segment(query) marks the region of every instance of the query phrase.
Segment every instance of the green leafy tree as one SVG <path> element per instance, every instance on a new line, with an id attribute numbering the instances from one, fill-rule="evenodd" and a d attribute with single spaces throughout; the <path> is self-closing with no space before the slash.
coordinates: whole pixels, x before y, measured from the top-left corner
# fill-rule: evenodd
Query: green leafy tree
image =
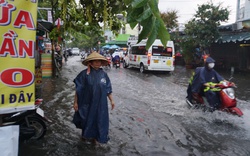
<path id="1" fill-rule="evenodd" d="M 108 28 L 108 29 L 112 30 L 115 34 L 122 28 L 123 22 L 117 18 L 117 14 L 123 14 L 124 17 L 127 17 L 127 21 L 130 25 L 132 29 L 138 24 L 142 25 L 142 30 L 140 34 L 139 33 L 139 38 L 138 42 L 144 39 L 148 38 L 148 40 L 146 48 L 148 48 L 154 41 L 158 36 L 164 45 L 166 44 L 167 40 L 169 40 L 169 35 L 163 22 L 160 16 L 160 13 L 158 7 L 158 0 L 119 0 L 121 1 L 113 0 L 80 0 L 80 5 L 76 7 L 71 9 L 70 19 L 75 19 L 75 21 L 78 21 L 77 24 L 81 23 L 81 24 L 85 25 L 86 23 L 94 29 L 91 31 L 97 31 L 101 29 L 99 24 L 101 21 L 104 25 L 104 29 Z M 78 16 L 75 15 L 78 14 Z"/>
<path id="2" fill-rule="evenodd" d="M 39 8 L 50 8 L 51 3 L 50 5 L 50 3 L 52 2 L 44 0 L 39 0 L 38 5 Z M 47 10 L 43 9 L 39 9 L 38 12 L 38 19 L 43 19 L 48 20 L 47 17 Z"/>
<path id="3" fill-rule="evenodd" d="M 75 0 L 41 0 L 39 6 L 48 6 L 52 8 L 52 12 L 53 24 L 57 18 L 61 18 L 64 23 L 63 27 L 59 30 L 55 27 L 50 34 L 50 37 L 55 41 L 59 36 L 63 38 L 69 37 L 76 32 L 87 34 L 87 32 L 91 32 L 91 34 L 95 34 L 102 37 L 103 33 L 100 23 L 104 23 L 104 30 L 108 29 L 112 30 L 115 34 L 120 30 L 124 23 L 118 19 L 117 14 L 123 14 L 123 16 L 127 18 L 127 21 L 130 25 L 132 29 L 139 24 L 142 26 L 142 30 L 139 36 L 138 42 L 144 39 L 148 39 L 146 47 L 148 49 L 153 43 L 156 38 L 159 38 L 162 42 L 164 46 L 170 38 L 170 36 L 160 15 L 158 7 L 158 0 L 96 0 L 80 0 L 79 3 L 81 4 L 76 4 Z M 91 40 L 93 36 L 89 36 L 89 38 L 85 38 Z"/>
<path id="4" fill-rule="evenodd" d="M 172 30 L 178 28 L 178 18 L 177 13 L 179 12 L 175 10 L 171 10 L 171 11 L 162 12 L 161 15 L 161 17 L 165 25 L 168 30 Z"/>
<path id="5" fill-rule="evenodd" d="M 175 10 L 171 10 L 169 11 L 161 12 L 161 17 L 168 31 L 171 32 L 170 38 L 174 41 L 175 45 L 175 50 L 178 51 L 179 51 L 180 47 L 179 48 L 179 43 L 177 39 L 179 35 L 178 22 L 178 18 L 177 13 L 179 12 Z"/>
<path id="6" fill-rule="evenodd" d="M 101 0 L 80 0 L 80 5 L 77 5 L 74 0 L 50 0 L 52 1 L 45 0 L 41 1 L 46 4 L 50 3 L 52 10 L 54 21 L 59 17 L 63 19 L 64 23 L 64 31 L 67 31 L 68 28 L 72 28 L 79 32 L 85 33 L 87 31 L 84 26 L 88 25 L 92 29 L 91 31 L 98 33 L 101 28 L 99 22 L 104 23 L 104 27 L 109 29 L 116 33 L 119 31 L 123 24 L 122 21 L 117 18 L 116 14 L 122 14 L 127 17 L 127 21 L 133 29 L 138 23 L 142 26 L 142 30 L 139 36 L 139 41 L 148 38 L 146 49 L 153 43 L 155 39 L 159 37 L 164 45 L 165 45 L 170 36 L 169 35 L 164 23 L 161 18 L 160 13 L 158 7 L 158 0 Z M 52 36 L 60 34 L 52 33 Z M 60 35 L 64 35 L 62 32 Z"/>
<path id="7" fill-rule="evenodd" d="M 126 12 L 128 13 L 127 18 L 127 22 L 131 24 L 130 25 L 132 29 L 139 23 L 142 28 L 141 33 L 140 31 L 138 42 L 139 42 L 143 39 L 144 39 L 148 38 L 146 46 L 147 49 L 152 45 L 155 39 L 158 38 L 162 41 L 163 45 L 166 45 L 168 39 L 169 41 L 170 37 L 170 36 L 161 17 L 158 7 L 158 0 L 124 0 L 127 7 Z"/>
<path id="8" fill-rule="evenodd" d="M 190 62 L 191 55 L 193 55 L 195 47 L 199 47 L 201 49 L 209 48 L 212 42 L 214 42 L 219 36 L 218 25 L 219 27 L 220 23 L 228 20 L 229 12 L 226 8 L 222 8 L 220 4 L 216 6 L 211 3 L 207 3 L 209 4 L 205 4 L 198 6 L 198 10 L 196 12 L 193 19 L 188 22 L 185 26 L 185 31 L 184 29 L 185 34 L 186 34 L 184 38 L 182 38 L 181 42 L 183 50 L 184 56 L 186 56 Z M 193 50 L 191 50 L 192 48 L 193 46 Z"/>
<path id="9" fill-rule="evenodd" d="M 94 48 L 98 49 L 99 51 L 99 46 L 101 46 L 97 43 L 99 42 L 103 43 L 105 42 L 105 38 L 102 36 L 97 35 L 97 34 L 90 31 L 85 34 L 84 34 L 77 32 L 74 31 L 74 33 L 69 40 L 74 41 L 66 45 L 69 47 L 79 47 L 80 49 L 84 49 L 89 51 L 90 50 Z M 92 37 L 89 37 L 90 36 Z"/>
<path id="10" fill-rule="evenodd" d="M 190 37 L 192 37 L 196 44 L 200 46 L 201 47 L 209 47 L 219 36 L 218 25 L 219 27 L 220 23 L 228 20 L 229 12 L 226 8 L 222 8 L 221 5 L 216 6 L 212 4 L 208 3 L 209 4 L 204 4 L 200 6 L 198 6 L 198 10 L 197 10 L 194 18 L 185 25 L 185 33 Z"/>

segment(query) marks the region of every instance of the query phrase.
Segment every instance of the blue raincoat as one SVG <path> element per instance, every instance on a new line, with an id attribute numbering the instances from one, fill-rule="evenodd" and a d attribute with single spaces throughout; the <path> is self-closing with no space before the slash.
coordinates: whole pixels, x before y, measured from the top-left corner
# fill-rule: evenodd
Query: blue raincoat
<path id="1" fill-rule="evenodd" d="M 203 84 L 207 83 L 208 82 L 218 83 L 223 80 L 225 79 L 219 75 L 214 69 L 208 70 L 204 67 L 199 67 L 197 68 L 196 69 L 195 74 L 192 84 L 192 92 L 195 93 L 199 93 L 201 92 L 203 88 Z"/>
<path id="2" fill-rule="evenodd" d="M 203 96 L 205 96 L 209 103 L 211 107 L 217 108 L 220 107 L 220 101 L 219 96 L 217 93 L 210 90 L 204 92 L 204 88 L 203 84 L 210 82 L 217 83 L 224 80 L 224 78 L 217 73 L 214 69 L 208 70 L 207 71 L 206 67 L 198 67 L 197 69 L 196 67 L 195 73 L 193 77 L 193 79 L 190 83 L 187 90 L 188 95 L 187 97 L 191 102 L 192 97 L 192 93 L 198 93 Z"/>
<path id="3" fill-rule="evenodd" d="M 87 73 L 87 69 L 80 72 L 74 80 L 76 87 L 76 92 L 78 100 L 78 112 L 76 112 L 78 115 L 75 114 L 73 121 L 76 124 L 74 121 L 78 120 L 80 124 L 75 126 L 82 129 L 82 137 L 90 139 L 90 138 L 94 138 L 100 143 L 107 143 L 109 139 L 108 133 L 109 129 L 109 121 L 108 106 L 107 95 L 112 93 L 112 89 L 110 80 L 106 72 L 104 72 L 101 68 L 97 70 L 91 68 L 91 71 L 89 75 Z"/>
<path id="4" fill-rule="evenodd" d="M 119 55 L 115 55 L 112 60 L 112 62 L 119 61 L 120 61 L 120 59 Z"/>

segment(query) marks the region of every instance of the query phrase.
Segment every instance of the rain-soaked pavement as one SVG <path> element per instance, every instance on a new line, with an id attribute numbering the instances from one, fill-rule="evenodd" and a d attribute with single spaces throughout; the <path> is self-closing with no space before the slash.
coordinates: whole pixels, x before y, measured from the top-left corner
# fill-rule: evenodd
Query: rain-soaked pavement
<path id="1" fill-rule="evenodd" d="M 106 148 L 101 148 L 86 144 L 80 140 L 81 131 L 72 124 L 74 91 L 74 85 L 72 81 L 81 70 L 85 68 L 81 63 L 80 57 L 75 56 L 70 58 L 62 70 L 62 77 L 51 79 L 45 79 L 42 88 L 42 97 L 44 100 L 43 108 L 46 114 L 53 122 L 49 124 L 47 133 L 43 139 L 38 141 L 30 141 L 20 144 L 19 152 L 19 156 L 80 156 L 103 155 L 108 156 L 112 155 L 117 156 L 221 156 L 245 156 L 250 155 L 250 92 L 249 75 L 241 73 L 234 74 L 234 81 L 238 87 L 236 90 L 238 98 L 238 106 L 244 113 L 243 117 L 239 117 L 217 111 L 213 113 L 203 112 L 200 110 L 188 109 L 185 99 L 187 83 L 192 71 L 178 65 L 173 73 L 152 72 L 148 72 L 144 74 L 139 73 L 139 69 L 105 69 L 112 81 L 113 95 L 116 105 L 115 109 L 110 112 L 110 140 Z M 230 71 L 221 72 L 225 78 L 229 78 Z"/>

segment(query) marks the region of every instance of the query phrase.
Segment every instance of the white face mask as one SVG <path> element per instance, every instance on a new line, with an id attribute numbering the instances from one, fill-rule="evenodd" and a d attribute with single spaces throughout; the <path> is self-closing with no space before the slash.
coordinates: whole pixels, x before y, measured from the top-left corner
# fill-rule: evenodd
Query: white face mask
<path id="1" fill-rule="evenodd" d="M 214 68 L 215 64 L 216 63 L 209 63 L 208 66 L 210 69 Z"/>

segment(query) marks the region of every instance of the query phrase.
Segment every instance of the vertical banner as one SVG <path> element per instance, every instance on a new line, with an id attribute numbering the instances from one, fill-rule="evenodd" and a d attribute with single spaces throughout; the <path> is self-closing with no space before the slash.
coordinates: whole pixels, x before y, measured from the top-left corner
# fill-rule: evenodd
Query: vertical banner
<path id="1" fill-rule="evenodd" d="M 47 18 L 48 20 L 46 21 L 53 23 L 51 11 L 49 9 L 47 12 Z"/>
<path id="2" fill-rule="evenodd" d="M 35 49 L 37 17 L 37 0 L 0 0 L 0 67 L 0 114 L 15 112 L 30 109 L 34 109 L 35 93 Z"/>

